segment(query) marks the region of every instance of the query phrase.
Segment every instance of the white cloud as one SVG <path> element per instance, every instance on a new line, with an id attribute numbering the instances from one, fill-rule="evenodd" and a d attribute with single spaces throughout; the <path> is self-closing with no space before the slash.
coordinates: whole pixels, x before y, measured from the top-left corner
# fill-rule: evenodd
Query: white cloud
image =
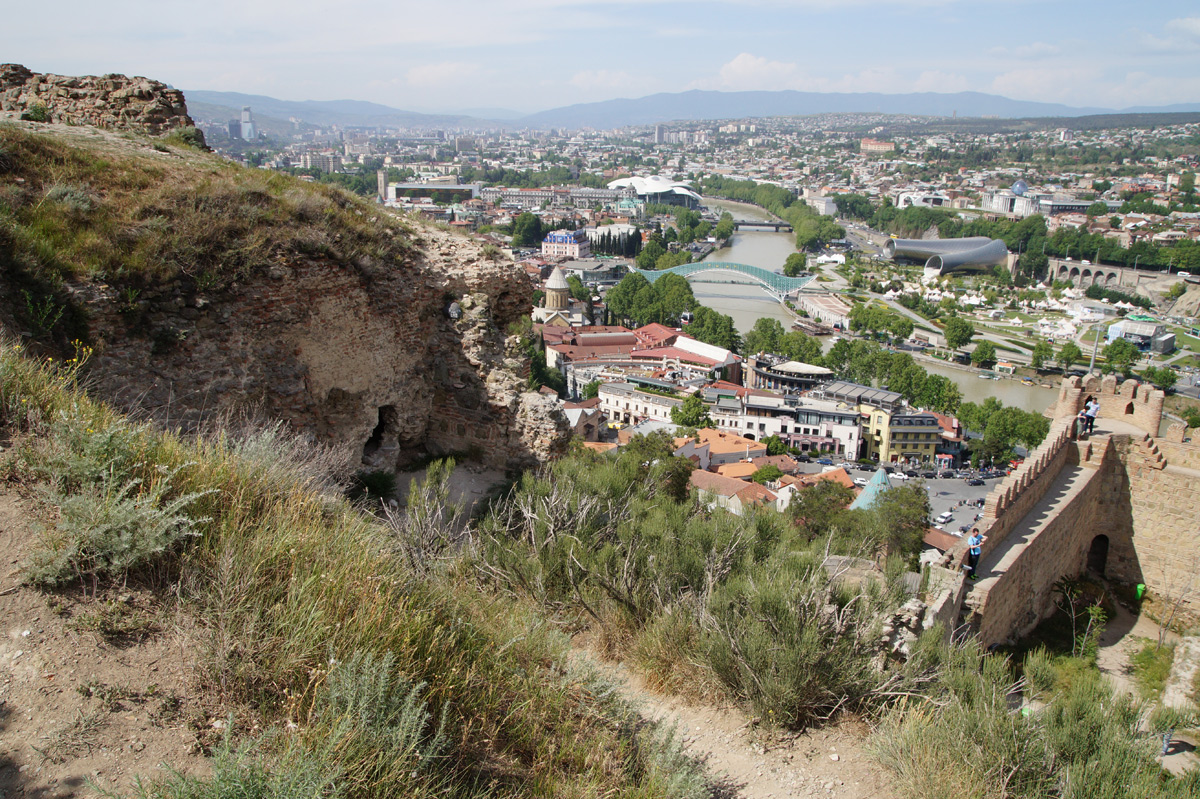
<path id="1" fill-rule="evenodd" d="M 714 89 L 730 91 L 753 90 L 775 90 L 796 88 L 804 77 L 796 63 L 771 60 L 748 53 L 742 53 L 721 66 L 715 76 L 694 81 L 688 88 Z"/>
<path id="2" fill-rule="evenodd" d="M 921 72 L 913 84 L 911 91 L 922 92 L 952 93 L 970 90 L 970 83 L 964 76 L 935 70 Z"/>
<path id="3" fill-rule="evenodd" d="M 418 88 L 441 88 L 459 85 L 475 78 L 481 72 L 478 64 L 455 61 L 440 62 L 419 65 L 408 69 L 405 73 L 405 80 L 408 85 Z"/>
<path id="4" fill-rule="evenodd" d="M 644 78 L 636 76 L 624 71 L 587 70 L 576 73 L 569 80 L 570 85 L 587 92 L 625 92 L 642 91 L 646 89 L 647 83 Z"/>
<path id="5" fill-rule="evenodd" d="M 1171 20 L 1164 25 L 1164 36 L 1157 36 L 1147 33 L 1141 33 L 1139 38 L 1141 46 L 1160 53 L 1179 53 L 1200 50 L 1200 17 L 1178 18 Z"/>

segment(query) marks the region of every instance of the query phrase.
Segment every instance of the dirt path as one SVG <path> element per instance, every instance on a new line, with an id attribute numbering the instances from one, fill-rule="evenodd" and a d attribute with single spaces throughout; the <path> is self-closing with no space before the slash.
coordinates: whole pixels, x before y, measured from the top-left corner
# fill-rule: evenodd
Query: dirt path
<path id="1" fill-rule="evenodd" d="M 1146 641 L 1158 641 L 1160 626 L 1144 615 L 1135 616 L 1117 602 L 1115 616 L 1106 626 L 1100 638 L 1100 645 L 1097 658 L 1097 666 L 1119 692 L 1136 695 L 1139 691 L 1130 674 L 1133 656 L 1139 651 Z M 1177 774 L 1200 767 L 1200 759 L 1196 754 L 1196 742 L 1187 732 L 1176 735 L 1166 756 L 1162 758 L 1163 767 L 1173 773 Z M 1175 642 L 1180 637 L 1173 632 L 1167 631 L 1166 642 Z"/>
<path id="2" fill-rule="evenodd" d="M 192 725 L 207 720 L 189 692 L 190 654 L 187 638 L 161 609 L 154 609 L 143 594 L 127 590 L 99 600 L 47 593 L 21 586 L 19 566 L 32 547 L 31 508 L 13 494 L 0 491 L 0 797 L 68 797 L 97 795 L 88 783 L 129 792 L 134 776 L 161 777 L 163 763 L 190 772 L 207 772 L 207 764 L 199 754 Z M 94 628 L 119 620 L 138 625 L 138 633 L 117 646 Z"/>
<path id="3" fill-rule="evenodd" d="M 886 772 L 865 753 L 863 746 L 867 731 L 863 725 L 843 724 L 804 734 L 780 734 L 758 729 L 741 710 L 731 707 L 701 706 L 653 693 L 636 673 L 621 664 L 604 663 L 584 652 L 600 670 L 624 688 L 623 692 L 647 719 L 675 724 L 689 754 L 705 762 L 719 782 L 718 795 L 730 799 L 769 799 L 833 797 L 840 799 L 892 799 Z"/>

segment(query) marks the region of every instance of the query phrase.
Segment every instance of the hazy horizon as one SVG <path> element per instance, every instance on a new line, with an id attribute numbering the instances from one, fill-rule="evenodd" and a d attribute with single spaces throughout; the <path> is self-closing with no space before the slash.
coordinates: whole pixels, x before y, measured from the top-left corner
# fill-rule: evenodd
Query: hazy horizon
<path id="1" fill-rule="evenodd" d="M 11 9 L 0 37 L 6 59 L 44 73 L 145 75 L 185 89 L 240 92 L 290 100 L 363 100 L 424 113 L 458 113 L 464 109 L 493 108 L 528 113 L 574 104 L 696 89 L 887 93 L 976 91 L 1014 99 L 1116 109 L 1200 102 L 1200 19 L 1194 3 L 1168 0 L 1131 9 L 1109 2 L 1009 0 L 745 0 L 738 2 L 520 0 L 507 4 L 463 0 L 448 10 L 422 3 L 357 0 L 335 10 L 313 2 L 208 3 L 205 17 L 173 7 L 126 0 L 97 4 L 69 0 L 59 4 L 50 29 L 43 8 L 26 4 Z"/>

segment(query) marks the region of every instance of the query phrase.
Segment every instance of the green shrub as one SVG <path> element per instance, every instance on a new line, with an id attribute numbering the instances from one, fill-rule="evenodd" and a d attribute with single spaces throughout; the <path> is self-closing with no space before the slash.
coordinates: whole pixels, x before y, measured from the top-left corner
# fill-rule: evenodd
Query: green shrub
<path id="1" fill-rule="evenodd" d="M 1026 654 L 1023 664 L 1024 675 L 1029 685 L 1030 693 L 1035 696 L 1048 695 L 1055 686 L 1057 680 L 1058 672 L 1054 664 L 1054 659 L 1045 648 L 1039 646 Z"/>
<path id="2" fill-rule="evenodd" d="M 199 150 L 208 150 L 203 132 L 199 128 L 189 126 L 175 129 L 168 134 L 165 138 L 166 142 L 173 145 L 188 147 Z"/>
<path id="3" fill-rule="evenodd" d="M 46 106 L 41 103 L 32 103 L 20 116 L 20 120 L 43 123 L 49 121 L 49 112 Z"/>
<path id="4" fill-rule="evenodd" d="M 1005 658 L 979 655 L 978 648 L 948 654 L 948 668 L 941 683 L 944 690 L 895 709 L 878 728 L 871 741 L 872 752 L 897 776 L 895 786 L 900 796 L 927 799 L 960 799 L 965 796 L 992 799 L 1040 799 L 1049 795 L 1066 799 L 1138 799 L 1149 796 L 1176 799 L 1193 796 L 1200 785 L 1200 773 L 1194 770 L 1178 778 L 1167 775 L 1155 760 L 1161 733 L 1170 720 L 1146 718 L 1145 706 L 1127 695 L 1115 694 L 1095 669 L 1051 697 L 1044 709 L 1032 715 L 1014 711 L 1012 701 L 1016 687 Z"/>
<path id="5" fill-rule="evenodd" d="M 171 483 L 178 469 L 167 471 L 146 486 L 140 478 L 124 479 L 115 469 L 102 473 L 97 483 L 83 486 L 77 493 L 66 493 L 59 487 L 51 487 L 44 498 L 59 509 L 57 517 L 41 536 L 40 546 L 24 565 L 26 580 L 32 584 L 54 586 L 75 580 L 93 582 L 102 577 L 122 577 L 153 562 L 187 538 L 199 535 L 198 524 L 204 520 L 191 518 L 186 512 L 204 493 L 174 494 Z"/>
<path id="6" fill-rule="evenodd" d="M 1171 670 L 1175 651 L 1175 645 L 1158 646 L 1155 642 L 1147 641 L 1131 659 L 1131 671 L 1140 692 L 1145 698 L 1154 698 L 1162 694 Z"/>

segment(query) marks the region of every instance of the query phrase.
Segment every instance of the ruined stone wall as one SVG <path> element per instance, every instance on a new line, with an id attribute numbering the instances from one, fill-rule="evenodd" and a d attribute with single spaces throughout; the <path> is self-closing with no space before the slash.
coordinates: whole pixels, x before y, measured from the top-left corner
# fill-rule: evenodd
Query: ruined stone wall
<path id="1" fill-rule="evenodd" d="M 467 452 L 493 467 L 520 468 L 560 453 L 568 438 L 567 422 L 554 400 L 526 392 L 521 372 L 526 360 L 501 331 L 528 308 L 530 286 L 515 264 L 486 260 L 475 242 L 433 229 L 420 230 L 422 253 L 412 264 L 334 263 L 324 260 L 281 261 L 242 283 L 205 290 L 186 280 L 139 295 L 136 303 L 123 305 L 109 292 L 91 287 L 87 296 L 95 352 L 92 371 L 98 392 L 122 407 L 139 409 L 171 425 L 193 428 L 204 418 L 243 408 L 281 420 L 320 443 L 367 447 L 365 463 L 376 468 L 393 468 L 427 454 Z M 446 310 L 453 300 L 464 309 L 460 319 L 451 319 Z"/>
<path id="2" fill-rule="evenodd" d="M 1094 537 L 1106 534 L 1110 540 L 1128 536 L 1112 506 L 1122 501 L 1118 491 L 1123 473 L 1114 457 L 1104 460 L 1107 467 L 1088 471 L 1087 483 L 1065 508 L 1049 522 L 1039 535 L 1027 542 L 1020 554 L 1008 567 L 1004 575 L 989 588 L 978 634 L 985 645 L 1018 638 L 1028 633 L 1047 615 L 1053 611 L 1054 584 L 1061 578 L 1078 576 L 1085 571 L 1088 553 Z"/>
<path id="3" fill-rule="evenodd" d="M 1180 461 L 1194 464 L 1200 460 L 1200 448 L 1183 445 L 1170 446 L 1161 441 L 1154 442 L 1166 459 L 1165 465 L 1149 456 L 1145 445 L 1128 437 L 1113 437 L 1126 482 L 1125 494 L 1128 498 L 1128 507 L 1117 511 L 1129 521 L 1130 537 L 1119 549 L 1110 550 L 1107 573 L 1113 578 L 1131 583 L 1144 583 L 1158 595 L 1174 595 L 1190 585 L 1194 588 L 1183 604 L 1192 613 L 1200 615 L 1200 582 L 1195 578 L 1200 572 L 1200 475 L 1194 468 L 1178 465 Z"/>
<path id="4" fill-rule="evenodd" d="M 116 74 L 80 77 L 35 73 L 20 65 L 3 63 L 0 67 L 0 116 L 7 114 L 18 115 L 29 112 L 34 106 L 43 106 L 49 115 L 46 121 L 111 129 L 128 130 L 158 135 L 177 128 L 195 126 L 188 114 L 183 94 L 160 82 L 141 77 L 128 77 Z"/>
<path id="5" fill-rule="evenodd" d="M 987 538 L 982 547 L 984 560 L 993 551 L 1004 546 L 1005 539 L 1026 514 L 1040 501 L 1063 468 L 1076 453 L 1071 420 L 1056 420 L 1051 426 L 1043 443 L 1026 458 L 1024 462 L 989 493 L 985 501 L 983 516 L 976 525 Z M 944 559 L 946 565 L 964 563 L 968 546 L 965 536 L 949 551 Z"/>

